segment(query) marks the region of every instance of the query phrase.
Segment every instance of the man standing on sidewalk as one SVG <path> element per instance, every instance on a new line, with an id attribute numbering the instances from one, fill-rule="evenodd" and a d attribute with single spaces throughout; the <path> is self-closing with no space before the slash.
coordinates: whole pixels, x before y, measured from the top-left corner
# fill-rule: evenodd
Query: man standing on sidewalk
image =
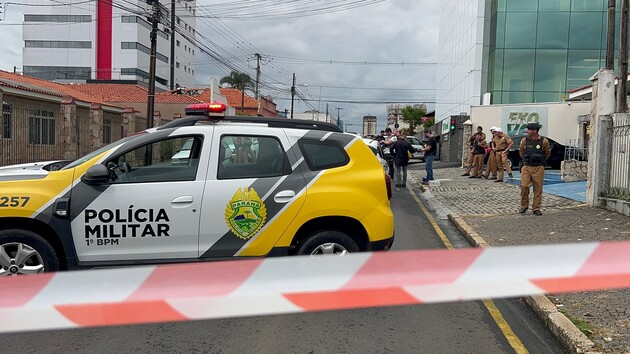
<path id="1" fill-rule="evenodd" d="M 495 157 L 497 162 L 498 172 L 498 179 L 494 182 L 503 182 L 504 176 L 504 169 L 508 172 L 508 176 L 511 178 L 513 177 L 511 168 L 508 162 L 508 153 L 509 149 L 513 146 L 513 141 L 508 135 L 504 134 L 501 128 L 496 128 L 495 132 L 496 132 L 495 138 L 493 140 L 495 144 L 496 148 L 495 153 Z"/>
<path id="2" fill-rule="evenodd" d="M 430 180 L 434 180 L 433 171 L 433 161 L 436 155 L 437 145 L 437 141 L 433 136 L 433 132 L 427 128 L 424 132 L 426 138 L 428 139 L 426 147 L 423 149 L 425 158 L 425 169 L 427 172 L 427 176 L 423 179 L 422 184 L 428 185 Z"/>
<path id="3" fill-rule="evenodd" d="M 519 153 L 523 162 L 523 166 L 521 172 L 521 199 L 519 213 L 523 214 L 527 211 L 529 204 L 529 189 L 532 184 L 534 193 L 532 206 L 533 210 L 533 214 L 538 216 L 542 215 L 541 209 L 542 201 L 542 194 L 544 178 L 544 167 L 545 161 L 549 158 L 551 151 L 549 144 L 548 139 L 539 135 L 540 124 L 536 123 L 529 123 L 527 126 L 527 136 L 521 140 L 519 147 Z"/>
<path id="4" fill-rule="evenodd" d="M 497 165 L 495 153 L 496 148 L 494 143 L 494 139 L 496 135 L 496 130 L 497 128 L 493 126 L 490 130 L 492 137 L 489 144 L 490 150 L 488 153 L 488 159 L 486 171 L 483 175 L 484 178 L 492 180 L 496 180 L 497 176 Z M 488 177 L 491 175 L 493 177 Z"/>

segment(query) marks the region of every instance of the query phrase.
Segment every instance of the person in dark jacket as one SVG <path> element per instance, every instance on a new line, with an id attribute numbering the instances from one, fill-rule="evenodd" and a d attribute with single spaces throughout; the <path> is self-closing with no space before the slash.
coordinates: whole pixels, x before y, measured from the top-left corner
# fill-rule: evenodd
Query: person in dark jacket
<path id="1" fill-rule="evenodd" d="M 397 184 L 394 185 L 397 187 L 406 187 L 407 174 L 407 170 L 408 164 L 411 154 L 416 152 L 412 146 L 406 139 L 407 135 L 404 133 L 400 135 L 398 140 L 394 142 L 391 146 L 391 150 L 394 157 L 394 160 L 396 172 L 396 180 Z"/>

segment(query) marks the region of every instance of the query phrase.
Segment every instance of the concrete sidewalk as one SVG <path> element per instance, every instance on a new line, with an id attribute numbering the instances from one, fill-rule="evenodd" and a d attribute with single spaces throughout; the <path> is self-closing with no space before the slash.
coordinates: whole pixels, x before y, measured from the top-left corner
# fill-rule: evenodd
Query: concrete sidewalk
<path id="1" fill-rule="evenodd" d="M 426 187 L 419 184 L 425 171 L 409 171 L 414 187 L 421 186 L 424 191 L 423 196 L 439 216 L 448 217 L 473 244 L 480 247 L 534 244 L 543 244 L 630 240 L 630 218 L 601 209 L 587 207 L 581 201 L 544 193 L 543 198 L 542 216 L 533 216 L 530 208 L 524 215 L 518 214 L 521 187 L 510 183 L 497 183 L 484 179 L 471 179 L 459 176 L 464 172 L 461 168 L 435 169 L 436 185 Z M 581 352 L 630 353 L 630 289 L 563 294 L 529 297 L 527 301 L 571 352 Z M 573 321 L 585 321 L 580 325 L 582 332 L 566 318 L 568 317 Z M 553 184 L 554 190 L 561 190 L 555 194 L 563 195 L 562 185 Z"/>

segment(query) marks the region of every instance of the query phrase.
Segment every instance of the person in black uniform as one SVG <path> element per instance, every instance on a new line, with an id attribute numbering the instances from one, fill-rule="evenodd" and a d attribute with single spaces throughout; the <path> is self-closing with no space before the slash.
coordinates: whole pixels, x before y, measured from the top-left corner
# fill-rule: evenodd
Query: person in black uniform
<path id="1" fill-rule="evenodd" d="M 429 181 L 434 180 L 433 169 L 433 161 L 436 156 L 437 148 L 437 140 L 433 137 L 433 133 L 429 128 L 424 131 L 425 136 L 428 140 L 423 150 L 425 154 L 425 169 L 427 173 L 427 177 L 423 178 L 422 184 L 429 185 Z"/>
<path id="2" fill-rule="evenodd" d="M 395 159 L 396 179 L 397 184 L 394 185 L 397 187 L 406 187 L 407 171 L 409 159 L 412 154 L 416 152 L 412 146 L 406 139 L 407 135 L 404 133 L 400 135 L 400 138 L 391 145 L 391 151 Z"/>
<path id="3" fill-rule="evenodd" d="M 527 136 L 521 140 L 519 148 L 519 153 L 523 162 L 523 166 L 521 172 L 521 199 L 519 213 L 523 214 L 527 211 L 529 204 L 529 189 L 532 184 L 534 193 L 532 206 L 533 210 L 533 214 L 538 216 L 542 215 L 541 209 L 542 201 L 542 194 L 544 178 L 544 169 L 545 161 L 549 158 L 551 151 L 548 139 L 538 134 L 541 126 L 537 123 L 529 123 L 527 126 Z"/>

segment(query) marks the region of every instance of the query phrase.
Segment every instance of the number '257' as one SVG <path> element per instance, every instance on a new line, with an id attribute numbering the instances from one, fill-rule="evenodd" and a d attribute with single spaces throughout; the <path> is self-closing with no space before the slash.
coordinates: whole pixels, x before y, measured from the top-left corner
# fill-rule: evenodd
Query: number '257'
<path id="1" fill-rule="evenodd" d="M 11 197 L 1 196 L 0 199 L 0 208 L 11 207 L 23 207 L 27 204 L 30 199 L 30 197 L 22 196 L 24 197 Z"/>

